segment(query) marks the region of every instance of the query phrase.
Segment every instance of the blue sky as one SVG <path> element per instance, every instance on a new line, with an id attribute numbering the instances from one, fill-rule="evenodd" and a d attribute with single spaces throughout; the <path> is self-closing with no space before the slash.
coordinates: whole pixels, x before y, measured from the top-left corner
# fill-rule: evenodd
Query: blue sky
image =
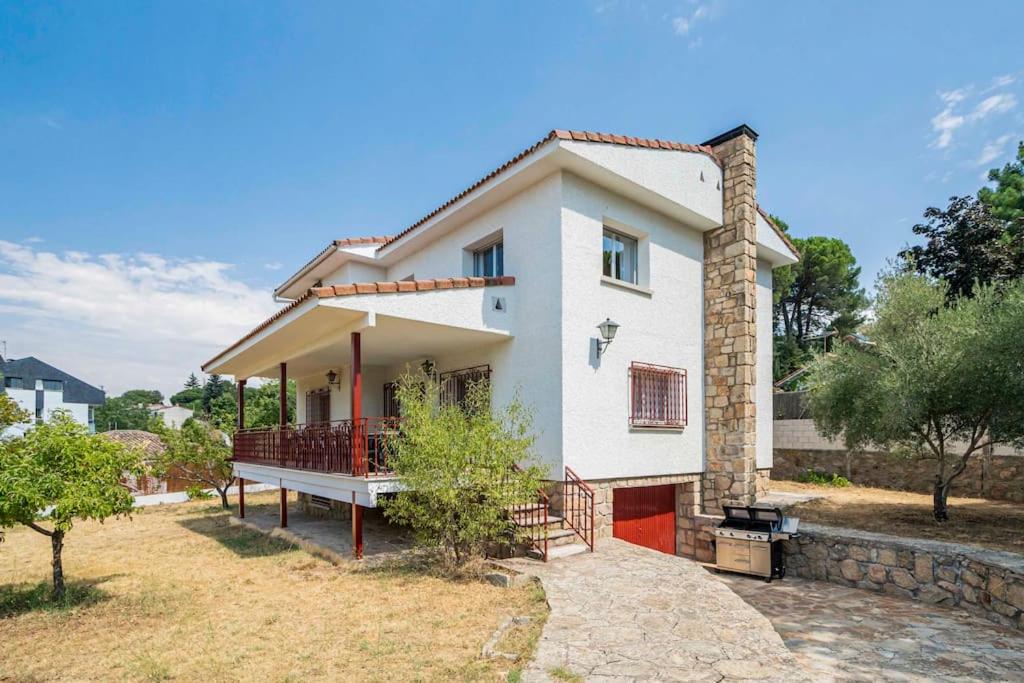
<path id="1" fill-rule="evenodd" d="M 870 287 L 876 273 L 912 236 L 911 227 L 926 207 L 978 189 L 987 168 L 1007 162 L 1024 131 L 1024 53 L 1019 49 L 1024 3 L 885 3 L 686 1 L 662 3 L 595 0 L 588 2 L 245 3 L 113 2 L 0 4 L 0 333 L 12 356 L 39 355 L 115 392 L 140 384 L 173 389 L 180 377 L 273 309 L 266 292 L 331 239 L 400 230 L 553 128 L 576 128 L 699 142 L 744 121 L 759 131 L 759 198 L 763 206 L 788 220 L 795 235 L 835 235 L 851 243 Z"/>

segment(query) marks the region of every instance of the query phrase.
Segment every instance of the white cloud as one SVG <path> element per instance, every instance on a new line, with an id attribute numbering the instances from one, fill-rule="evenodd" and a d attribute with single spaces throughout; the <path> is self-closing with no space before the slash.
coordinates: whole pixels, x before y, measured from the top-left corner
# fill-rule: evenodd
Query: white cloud
<path id="1" fill-rule="evenodd" d="M 985 93 L 1012 85 L 1018 79 L 1018 74 L 1006 74 L 994 78 L 989 86 L 982 92 Z"/>
<path id="2" fill-rule="evenodd" d="M 990 115 L 1004 113 L 1014 108 L 1017 104 L 1016 99 L 1013 94 L 1004 93 L 991 96 L 979 103 L 971 115 L 974 120 L 980 120 Z"/>
<path id="3" fill-rule="evenodd" d="M 941 111 L 931 118 L 931 127 L 935 137 L 930 146 L 940 149 L 946 149 L 953 143 L 955 134 L 962 128 L 981 122 L 992 116 L 1009 112 L 1017 106 L 1017 98 L 1011 93 L 1001 93 L 989 96 L 979 102 L 967 112 L 958 111 L 960 105 L 970 98 L 974 90 L 973 86 L 966 87 L 937 93 L 944 106 Z M 1013 83 L 1015 79 L 1011 78 L 1006 84 Z M 1010 77 L 1001 77 L 996 80 L 1003 80 Z"/>
<path id="4" fill-rule="evenodd" d="M 178 390 L 185 378 L 219 350 L 234 341 L 275 310 L 269 291 L 253 287 L 231 276 L 231 265 L 202 259 L 168 259 L 156 254 L 91 254 L 80 252 L 55 253 L 0 240 L 0 311 L 6 319 L 3 332 L 11 357 L 34 355 L 86 381 L 104 386 L 112 396 L 135 387 L 154 387 L 168 393 Z"/>
<path id="5" fill-rule="evenodd" d="M 710 9 L 709 5 L 698 5 L 691 14 L 674 16 L 671 20 L 671 24 L 674 31 L 677 35 L 685 36 L 690 34 L 696 23 L 709 17 Z M 699 46 L 700 40 L 690 41 L 690 47 L 694 47 Z"/>
<path id="6" fill-rule="evenodd" d="M 1012 141 L 1015 136 L 1011 134 L 1005 134 L 985 144 L 979 157 L 976 161 L 976 165 L 980 166 L 986 165 L 999 158 L 1003 153 L 1008 143 Z"/>
<path id="7" fill-rule="evenodd" d="M 277 261 L 266 263 L 263 265 L 265 269 L 273 271 L 279 270 L 282 268 L 282 264 Z"/>

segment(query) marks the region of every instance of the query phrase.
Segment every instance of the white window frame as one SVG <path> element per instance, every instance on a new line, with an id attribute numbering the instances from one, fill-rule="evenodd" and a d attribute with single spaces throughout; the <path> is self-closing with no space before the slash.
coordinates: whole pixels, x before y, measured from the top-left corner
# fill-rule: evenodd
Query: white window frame
<path id="1" fill-rule="evenodd" d="M 601 245 L 602 263 L 602 274 L 606 277 L 616 281 L 623 282 L 633 285 L 639 285 L 640 269 L 640 240 L 636 237 L 614 229 L 605 224 L 603 228 Z M 623 245 L 623 251 L 631 242 L 633 249 L 633 265 L 630 279 L 615 276 L 616 264 L 619 260 L 619 253 L 613 250 L 608 273 L 604 272 L 605 239 L 611 239 Z"/>
<path id="2" fill-rule="evenodd" d="M 478 248 L 473 249 L 472 254 L 472 272 L 474 277 L 485 277 L 486 265 L 484 259 L 490 259 L 491 263 L 492 273 L 489 277 L 499 277 L 504 275 L 504 256 L 503 239 L 498 239 Z M 498 262 L 498 248 L 501 247 L 501 263 Z"/>

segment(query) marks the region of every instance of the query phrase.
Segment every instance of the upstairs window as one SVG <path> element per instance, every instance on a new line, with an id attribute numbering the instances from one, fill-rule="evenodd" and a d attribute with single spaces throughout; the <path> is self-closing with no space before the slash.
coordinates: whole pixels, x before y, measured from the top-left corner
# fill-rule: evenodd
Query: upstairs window
<path id="1" fill-rule="evenodd" d="M 630 368 L 630 415 L 629 422 L 632 427 L 663 428 L 681 428 L 687 425 L 686 370 L 677 368 L 634 362 Z"/>
<path id="2" fill-rule="evenodd" d="M 48 380 L 44 379 L 42 382 L 42 388 L 44 391 L 63 392 L 63 382 L 59 380 Z"/>
<path id="3" fill-rule="evenodd" d="M 504 272 L 503 265 L 503 242 L 499 241 L 479 250 L 473 251 L 473 275 L 476 277 L 498 277 L 503 276 Z"/>
<path id="4" fill-rule="evenodd" d="M 637 240 L 606 228 L 603 233 L 603 274 L 607 277 L 633 284 L 638 284 L 638 268 L 637 264 L 638 244 Z"/>
<path id="5" fill-rule="evenodd" d="M 4 377 L 4 387 L 11 389 L 24 389 L 24 383 L 23 378 L 19 377 Z"/>
<path id="6" fill-rule="evenodd" d="M 398 386 L 397 382 L 390 382 L 383 385 L 383 405 L 384 417 L 396 418 L 401 416 L 401 413 L 398 398 Z"/>

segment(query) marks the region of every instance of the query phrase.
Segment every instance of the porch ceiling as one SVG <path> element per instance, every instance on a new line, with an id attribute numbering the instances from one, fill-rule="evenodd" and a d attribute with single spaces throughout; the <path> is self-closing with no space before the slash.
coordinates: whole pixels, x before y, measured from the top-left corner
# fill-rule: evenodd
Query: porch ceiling
<path id="1" fill-rule="evenodd" d="M 473 329 L 325 305 L 312 307 L 287 324 L 268 330 L 211 369 L 216 372 L 242 378 L 257 377 L 279 379 L 279 364 L 286 361 L 288 377 L 295 378 L 309 376 L 351 364 L 351 332 L 361 332 L 361 361 L 364 366 L 384 366 L 418 361 L 424 358 L 465 351 L 508 340 L 512 337 L 507 331 Z"/>

